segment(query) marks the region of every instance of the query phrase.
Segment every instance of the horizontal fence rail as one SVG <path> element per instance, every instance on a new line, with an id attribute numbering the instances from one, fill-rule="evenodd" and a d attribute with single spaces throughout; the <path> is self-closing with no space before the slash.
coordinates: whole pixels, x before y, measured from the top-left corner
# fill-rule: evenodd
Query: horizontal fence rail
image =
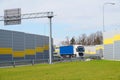
<path id="1" fill-rule="evenodd" d="M 36 60 L 32 59 L 34 60 L 23 60 L 9 61 L 1 61 L 0 63 L 0 67 L 7 67 L 11 66 L 15 67 L 16 66 L 29 65 L 39 64 L 44 63 L 48 63 L 48 59 L 44 59 Z"/>
<path id="2" fill-rule="evenodd" d="M 44 64 L 44 63 L 48 64 L 49 63 L 49 59 L 30 59 L 26 60 L 22 60 L 10 61 L 0 61 L 0 67 L 14 67 L 18 66 L 29 65 L 40 64 Z M 98 56 L 91 56 L 89 57 L 85 57 L 71 58 L 53 58 L 52 62 L 55 63 L 62 62 L 66 62 L 79 61 L 86 61 L 86 59 L 98 59 L 98 60 L 102 59 Z"/>

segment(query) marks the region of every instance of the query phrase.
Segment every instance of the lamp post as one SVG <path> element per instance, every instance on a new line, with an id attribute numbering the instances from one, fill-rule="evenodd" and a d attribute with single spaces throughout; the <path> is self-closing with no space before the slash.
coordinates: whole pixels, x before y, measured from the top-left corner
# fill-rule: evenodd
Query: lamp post
<path id="1" fill-rule="evenodd" d="M 105 32 L 105 28 L 104 21 L 104 9 L 105 5 L 109 5 L 107 4 L 111 5 L 115 5 L 115 3 L 104 3 L 103 6 L 103 32 Z"/>
<path id="2" fill-rule="evenodd" d="M 103 6 L 103 48 L 104 46 L 104 34 L 105 30 L 104 17 L 104 12 L 105 8 L 104 10 L 106 4 L 107 5 L 115 5 L 115 3 L 104 3 Z M 104 49 L 103 51 L 103 60 L 104 58 Z"/>

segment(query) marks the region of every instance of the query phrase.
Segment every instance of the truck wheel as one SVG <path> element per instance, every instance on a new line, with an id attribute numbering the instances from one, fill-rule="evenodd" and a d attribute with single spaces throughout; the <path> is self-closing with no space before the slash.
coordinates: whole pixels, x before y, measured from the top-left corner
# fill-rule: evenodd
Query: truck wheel
<path id="1" fill-rule="evenodd" d="M 79 53 L 79 56 L 83 56 L 84 54 L 83 53 Z"/>

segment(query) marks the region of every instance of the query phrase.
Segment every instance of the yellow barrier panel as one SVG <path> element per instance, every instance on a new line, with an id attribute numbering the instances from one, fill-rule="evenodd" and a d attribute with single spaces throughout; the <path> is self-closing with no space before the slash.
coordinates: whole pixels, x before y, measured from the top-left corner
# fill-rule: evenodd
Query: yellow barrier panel
<path id="1" fill-rule="evenodd" d="M 25 56 L 24 51 L 14 51 L 13 53 L 13 57 L 24 57 Z"/>
<path id="2" fill-rule="evenodd" d="M 114 36 L 114 41 L 119 41 L 120 39 L 120 34 Z"/>
<path id="3" fill-rule="evenodd" d="M 86 49 L 85 54 L 96 54 L 96 52 L 88 51 Z"/>
<path id="4" fill-rule="evenodd" d="M 103 46 L 98 46 L 97 45 L 96 50 L 104 49 Z"/>
<path id="5" fill-rule="evenodd" d="M 44 48 L 44 50 L 49 50 L 49 45 L 45 45 Z"/>
<path id="6" fill-rule="evenodd" d="M 55 49 L 55 51 L 53 52 L 59 53 L 61 51 L 59 49 Z"/>
<path id="7" fill-rule="evenodd" d="M 26 49 L 25 52 L 26 55 L 35 55 L 36 54 L 35 49 Z"/>
<path id="8" fill-rule="evenodd" d="M 85 49 L 85 54 L 89 54 L 90 53 L 86 50 Z"/>
<path id="9" fill-rule="evenodd" d="M 113 38 L 109 38 L 104 40 L 104 44 L 113 44 L 114 43 L 114 39 Z"/>
<path id="10" fill-rule="evenodd" d="M 36 52 L 42 52 L 43 53 L 44 52 L 44 48 L 42 47 L 36 47 Z"/>
<path id="11" fill-rule="evenodd" d="M 0 54 L 12 54 L 12 48 L 0 48 Z"/>
<path id="12" fill-rule="evenodd" d="M 90 54 L 96 54 L 96 52 L 90 52 Z"/>

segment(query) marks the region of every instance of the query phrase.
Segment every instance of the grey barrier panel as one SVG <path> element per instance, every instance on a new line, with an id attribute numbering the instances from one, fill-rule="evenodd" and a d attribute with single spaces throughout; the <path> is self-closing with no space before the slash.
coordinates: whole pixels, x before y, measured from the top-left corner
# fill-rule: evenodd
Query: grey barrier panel
<path id="1" fill-rule="evenodd" d="M 35 50 L 36 46 L 35 45 L 35 35 L 33 34 L 25 34 L 25 49 L 31 49 Z M 25 59 L 35 59 L 35 55 L 27 55 L 27 53 L 25 53 Z M 36 53 L 35 52 L 35 54 L 36 54 Z"/>
<path id="2" fill-rule="evenodd" d="M 44 39 L 44 36 L 40 35 L 36 35 L 36 47 L 42 47 L 43 49 L 44 46 L 44 41 L 45 43 Z M 36 55 L 36 59 L 44 59 L 44 52 L 37 52 Z"/>
<path id="3" fill-rule="evenodd" d="M 36 35 L 36 46 L 39 47 L 43 47 L 44 45 L 43 46 L 44 42 L 44 38 L 43 40 L 44 36 L 40 35 Z"/>
<path id="4" fill-rule="evenodd" d="M 25 45 L 24 37 L 25 39 L 24 35 L 25 37 L 25 33 L 21 32 L 13 31 L 13 51 L 23 51 L 24 53 L 25 48 L 24 44 Z M 24 55 L 23 57 L 19 56 L 17 57 L 13 57 L 13 60 L 23 60 L 24 59 Z"/>
<path id="5" fill-rule="evenodd" d="M 12 48 L 12 32 L 11 31 L 1 30 L 0 31 L 0 48 Z M 5 53 L 7 54 L 0 52 L 0 61 L 7 61 L 12 60 L 12 53 L 11 52 Z"/>
<path id="6" fill-rule="evenodd" d="M 0 47 L 3 48 L 12 48 L 12 32 L 11 31 L 1 30 L 0 31 Z"/>
<path id="7" fill-rule="evenodd" d="M 1 54 L 0 57 L 0 62 L 3 61 L 11 61 L 12 59 L 12 54 Z"/>
<path id="8" fill-rule="evenodd" d="M 35 35 L 33 34 L 25 34 L 25 49 L 35 49 Z"/>
<path id="9" fill-rule="evenodd" d="M 112 60 L 113 58 L 113 44 L 106 44 L 108 45 L 104 45 L 104 59 L 107 59 Z"/>
<path id="10" fill-rule="evenodd" d="M 25 44 L 24 39 L 24 33 L 22 32 L 13 32 L 13 50 L 16 51 L 24 51 L 24 42 Z"/>
<path id="11" fill-rule="evenodd" d="M 96 50 L 96 54 L 100 56 L 101 57 L 103 57 L 103 49 L 98 49 L 100 50 Z"/>
<path id="12" fill-rule="evenodd" d="M 114 59 L 116 60 L 120 60 L 120 41 L 115 41 L 114 44 Z"/>

